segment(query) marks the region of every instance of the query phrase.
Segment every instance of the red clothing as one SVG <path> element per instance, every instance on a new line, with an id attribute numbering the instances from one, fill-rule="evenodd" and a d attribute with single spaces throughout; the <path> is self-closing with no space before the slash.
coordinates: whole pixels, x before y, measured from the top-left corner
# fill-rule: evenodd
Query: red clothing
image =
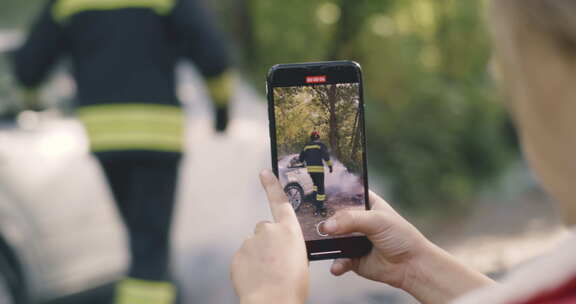
<path id="1" fill-rule="evenodd" d="M 548 254 L 538 257 L 516 269 L 502 279 L 500 283 L 491 285 L 471 292 L 456 300 L 451 304 L 576 304 L 576 229 L 569 236 L 554 249 L 550 250 Z"/>
<path id="2" fill-rule="evenodd" d="M 542 292 L 526 302 L 522 302 L 518 304 L 576 304 L 576 275 L 570 279 L 570 280 L 559 287 L 552 290 Z"/>

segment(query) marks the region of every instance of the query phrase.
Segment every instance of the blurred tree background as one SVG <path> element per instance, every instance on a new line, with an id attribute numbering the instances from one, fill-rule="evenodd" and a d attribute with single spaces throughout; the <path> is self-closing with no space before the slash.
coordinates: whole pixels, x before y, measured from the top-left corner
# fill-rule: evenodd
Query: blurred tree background
<path id="1" fill-rule="evenodd" d="M 240 65 L 261 92 L 268 67 L 278 63 L 346 59 L 358 61 L 364 69 L 367 127 L 368 155 L 372 173 L 384 177 L 391 197 L 404 209 L 418 213 L 444 212 L 448 210 L 464 211 L 474 194 L 496 178 L 515 155 L 508 120 L 496 95 L 488 73 L 489 44 L 482 14 L 485 1 L 469 0 L 322 0 L 315 1 L 297 0 L 272 1 L 267 0 L 203 0 L 220 12 L 224 26 L 235 44 Z M 3 0 L 0 21 L 1 28 L 18 28 L 29 23 L 42 0 Z"/>
<path id="2" fill-rule="evenodd" d="M 310 141 L 310 133 L 317 130 L 320 134 L 320 140 L 327 145 L 331 155 L 341 162 L 351 172 L 361 174 L 362 164 L 362 137 L 360 125 L 361 119 L 358 109 L 359 99 L 359 88 L 357 84 L 341 84 L 337 85 L 323 85 L 300 87 L 292 87 L 274 88 L 275 103 L 277 144 L 279 158 L 289 155 L 300 153 L 305 145 Z"/>
<path id="3" fill-rule="evenodd" d="M 21 28 L 28 25 L 37 12 L 40 7 L 45 3 L 43 0 L 28 0 L 24 1 L 20 0 L 2 0 L 0 8 L 0 28 L 5 29 L 16 29 Z"/>
<path id="4" fill-rule="evenodd" d="M 219 8 L 226 17 L 226 25 L 237 44 L 241 62 L 257 86 L 261 86 L 268 67 L 278 63 L 347 59 L 358 61 L 364 69 L 369 164 L 373 172 L 385 178 L 391 196 L 404 209 L 418 213 L 446 212 L 444 210 L 464 211 L 474 194 L 496 178 L 515 155 L 508 119 L 498 99 L 488 73 L 489 43 L 483 18 L 485 1 L 467 0 L 343 0 L 321 1 L 288 0 L 284 1 L 253 0 L 221 0 Z"/>

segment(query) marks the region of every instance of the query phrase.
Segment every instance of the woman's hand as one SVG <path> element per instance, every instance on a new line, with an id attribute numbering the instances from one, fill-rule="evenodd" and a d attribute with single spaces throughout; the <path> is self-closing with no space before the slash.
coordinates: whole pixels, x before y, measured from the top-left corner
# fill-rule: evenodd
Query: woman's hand
<path id="1" fill-rule="evenodd" d="M 260 176 L 262 184 L 267 194 L 274 222 L 263 221 L 256 225 L 254 235 L 245 241 L 240 249 L 234 256 L 231 268 L 231 273 L 233 284 L 242 304 L 263 303 L 274 303 L 278 304 L 287 303 L 304 303 L 308 293 L 308 264 L 304 239 L 296 216 L 292 207 L 289 203 L 281 186 L 276 177 L 269 171 L 263 171 Z"/>
<path id="2" fill-rule="evenodd" d="M 323 232 L 336 236 L 355 232 L 359 232 L 366 235 L 373 244 L 373 249 L 369 254 L 363 257 L 354 259 L 339 259 L 334 261 L 331 270 L 332 274 L 339 276 L 351 270 L 366 278 L 388 284 L 407 291 L 423 303 L 445 303 L 471 290 L 493 282 L 481 274 L 465 267 L 444 251 L 430 242 L 412 225 L 397 213 L 382 199 L 370 191 L 370 200 L 372 207 L 371 211 L 353 210 L 339 212 L 322 226 Z"/>
<path id="3" fill-rule="evenodd" d="M 373 244 L 374 248 L 368 255 L 358 259 L 341 259 L 335 260 L 330 271 L 335 275 L 340 275 L 351 270 L 368 279 L 385 283 L 395 287 L 402 288 L 405 284 L 409 274 L 411 261 L 427 251 L 427 240 L 418 230 L 397 213 L 382 199 L 371 191 L 369 199 L 372 204 L 372 210 L 368 211 L 360 210 L 338 212 L 335 216 L 327 221 L 322 227 L 323 232 L 333 235 L 339 235 L 360 232 L 366 235 Z"/>

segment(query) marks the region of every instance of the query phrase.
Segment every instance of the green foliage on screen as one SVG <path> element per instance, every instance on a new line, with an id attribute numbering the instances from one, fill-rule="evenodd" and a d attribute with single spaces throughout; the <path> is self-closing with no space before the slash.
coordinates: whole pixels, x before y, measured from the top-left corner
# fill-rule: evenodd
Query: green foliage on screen
<path id="1" fill-rule="evenodd" d="M 349 172 L 362 174 L 362 130 L 360 126 L 360 117 L 358 109 L 359 103 L 359 84 L 340 84 L 338 85 L 325 85 L 294 87 L 283 87 L 274 89 L 276 128 L 276 141 L 278 157 L 299 153 L 310 140 L 310 135 L 313 130 L 319 132 L 321 141 L 328 146 L 331 157 L 335 158 L 343 164 Z"/>

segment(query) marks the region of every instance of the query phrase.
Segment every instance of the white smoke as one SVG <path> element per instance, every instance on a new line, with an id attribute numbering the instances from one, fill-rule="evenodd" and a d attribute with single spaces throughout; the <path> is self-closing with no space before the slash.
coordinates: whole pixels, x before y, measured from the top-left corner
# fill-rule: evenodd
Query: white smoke
<path id="1" fill-rule="evenodd" d="M 350 197 L 357 196 L 363 196 L 364 192 L 362 180 L 360 176 L 350 173 L 344 165 L 339 161 L 335 157 L 331 156 L 333 164 L 333 172 L 329 173 L 328 165 L 325 168 L 325 191 L 327 195 L 337 195 Z M 279 159 L 278 164 L 280 182 L 284 185 L 286 181 L 286 172 L 293 169 L 288 168 L 291 160 L 298 157 L 298 154 L 290 154 Z"/>
<path id="2" fill-rule="evenodd" d="M 333 164 L 333 173 L 329 173 L 328 169 L 325 172 L 325 178 L 326 192 L 328 195 L 332 195 L 345 194 L 348 196 L 364 195 L 364 192 L 362 180 L 359 176 L 349 172 L 345 166 L 338 160 L 331 156 Z"/>

